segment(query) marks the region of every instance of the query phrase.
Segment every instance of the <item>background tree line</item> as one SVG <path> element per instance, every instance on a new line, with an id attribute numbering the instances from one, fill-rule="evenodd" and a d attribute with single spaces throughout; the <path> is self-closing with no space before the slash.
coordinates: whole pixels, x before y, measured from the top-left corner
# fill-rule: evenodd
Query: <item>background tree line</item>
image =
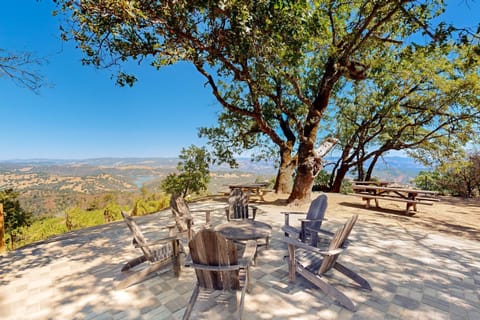
<path id="1" fill-rule="evenodd" d="M 455 196 L 460 196 L 469 198 L 480 196 L 480 152 L 476 151 L 468 154 L 463 158 L 459 157 L 456 159 L 444 161 L 436 166 L 435 170 L 431 171 L 422 171 L 415 179 L 415 184 L 423 189 L 437 191 L 446 194 L 451 194 Z"/>

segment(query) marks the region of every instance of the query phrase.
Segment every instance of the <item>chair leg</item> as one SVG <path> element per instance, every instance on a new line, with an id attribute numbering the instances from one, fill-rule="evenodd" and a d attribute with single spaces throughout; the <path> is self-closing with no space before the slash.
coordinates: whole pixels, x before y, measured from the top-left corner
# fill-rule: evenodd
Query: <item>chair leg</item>
<path id="1" fill-rule="evenodd" d="M 245 294 L 247 287 L 247 285 L 246 285 L 242 288 L 241 295 L 240 303 L 239 308 L 239 319 L 242 320 L 243 318 L 243 312 L 244 306 Z"/>
<path id="2" fill-rule="evenodd" d="M 310 282 L 315 285 L 320 289 L 327 295 L 333 298 L 350 311 L 355 312 L 356 308 L 351 299 L 334 287 L 326 282 L 320 279 L 320 277 L 311 273 L 311 272 L 301 266 L 301 265 L 297 264 L 297 272 Z"/>
<path id="3" fill-rule="evenodd" d="M 333 267 L 337 270 L 357 283 L 364 289 L 371 291 L 372 291 L 372 289 L 370 285 L 367 280 L 366 280 L 362 277 L 350 269 L 341 264 L 337 262 L 336 263 Z"/>
<path id="4" fill-rule="evenodd" d="M 194 289 L 191 296 L 184 314 L 182 319 L 185 320 L 189 319 L 190 316 L 199 293 L 199 286 L 198 281 L 195 285 Z"/>
<path id="5" fill-rule="evenodd" d="M 296 280 L 295 261 L 295 248 L 292 244 L 288 244 L 288 250 L 289 254 L 288 258 L 289 274 L 289 282 L 294 283 Z"/>

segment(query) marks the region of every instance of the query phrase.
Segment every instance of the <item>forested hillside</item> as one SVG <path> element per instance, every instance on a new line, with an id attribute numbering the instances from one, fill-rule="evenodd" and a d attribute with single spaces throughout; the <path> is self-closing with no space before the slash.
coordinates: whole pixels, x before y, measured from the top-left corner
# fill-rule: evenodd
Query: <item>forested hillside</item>
<path id="1" fill-rule="evenodd" d="M 76 161 L 53 160 L 0 161 L 0 190 L 11 188 L 20 192 L 20 200 L 25 209 L 32 212 L 36 215 L 63 215 L 64 210 L 73 207 L 92 210 L 103 206 L 113 198 L 121 205 L 131 205 L 142 192 L 160 193 L 159 186 L 162 179 L 175 170 L 178 160 L 174 158 L 158 158 L 126 159 L 102 158 Z M 274 174 L 275 170 L 270 164 L 253 163 L 249 160 L 241 161 L 241 171 L 230 170 L 224 166 L 214 167 L 208 193 L 214 194 L 225 190 L 225 184 L 253 181 L 259 176 L 263 176 L 267 179 Z"/>

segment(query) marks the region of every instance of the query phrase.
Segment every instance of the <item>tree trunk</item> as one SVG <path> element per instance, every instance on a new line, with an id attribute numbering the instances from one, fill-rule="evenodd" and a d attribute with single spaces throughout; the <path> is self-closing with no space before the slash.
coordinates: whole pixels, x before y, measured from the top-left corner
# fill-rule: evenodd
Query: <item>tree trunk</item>
<path id="1" fill-rule="evenodd" d="M 379 155 L 375 155 L 370 164 L 366 174 L 365 179 L 367 181 L 371 180 L 372 176 L 373 170 L 379 158 Z M 363 166 L 363 161 L 362 164 L 361 162 L 362 166 Z"/>
<path id="2" fill-rule="evenodd" d="M 289 193 L 291 189 L 291 183 L 292 179 L 293 171 L 295 167 L 295 162 L 292 158 L 292 152 L 291 148 L 285 148 L 280 151 L 280 165 L 278 170 L 276 179 L 274 189 L 276 193 Z"/>
<path id="3" fill-rule="evenodd" d="M 335 179 L 331 187 L 331 192 L 339 193 L 341 190 L 342 183 L 350 167 L 347 165 L 343 163 L 342 163 L 340 167 L 337 171 L 336 174 Z"/>
<path id="4" fill-rule="evenodd" d="M 10 242 L 11 246 L 10 248 L 11 250 L 15 250 L 16 235 L 14 233 L 10 233 Z"/>
<path id="5" fill-rule="evenodd" d="M 298 204 L 301 204 L 305 202 L 310 201 L 311 195 L 311 191 L 315 177 L 315 169 L 314 160 L 315 162 L 313 155 L 308 157 L 304 157 L 300 162 L 300 157 L 298 165 L 293 188 L 288 200 L 288 204 L 294 202 Z M 322 167 L 320 163 L 320 167 L 318 171 L 320 171 Z"/>
<path id="6" fill-rule="evenodd" d="M 324 73 L 318 87 L 318 92 L 305 120 L 302 137 L 300 139 L 298 155 L 298 164 L 292 192 L 288 200 L 288 203 L 302 204 L 310 200 L 311 191 L 315 177 L 322 169 L 322 158 L 325 154 L 319 156 L 314 149 L 314 144 L 317 137 L 317 133 L 319 125 L 324 113 L 328 106 L 330 95 L 334 85 L 339 79 L 341 75 L 336 66 L 336 58 L 330 56 L 326 63 Z M 338 141 L 337 140 L 328 148 L 327 152 Z"/>
<path id="7" fill-rule="evenodd" d="M 293 189 L 288 200 L 289 203 L 301 204 L 310 201 L 312 188 L 315 178 L 322 169 L 323 168 L 322 159 L 331 149 L 336 143 L 338 139 L 327 138 L 316 151 L 313 148 L 313 143 L 309 143 L 301 144 L 299 148 L 299 161 L 295 178 Z"/>
<path id="8" fill-rule="evenodd" d="M 357 159 L 357 180 L 360 181 L 368 180 L 369 179 L 365 179 L 365 174 L 363 164 L 363 162 Z"/>

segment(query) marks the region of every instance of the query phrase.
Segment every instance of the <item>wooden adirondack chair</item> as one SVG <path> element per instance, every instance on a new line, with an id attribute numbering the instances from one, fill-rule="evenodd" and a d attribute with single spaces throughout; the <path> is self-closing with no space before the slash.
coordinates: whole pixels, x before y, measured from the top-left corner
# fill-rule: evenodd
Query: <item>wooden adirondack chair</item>
<path id="1" fill-rule="evenodd" d="M 324 218 L 327 207 L 327 198 L 326 194 L 321 194 L 314 200 L 311 203 L 305 219 L 300 219 L 301 224 L 300 229 L 290 225 L 290 214 L 306 214 L 303 212 L 283 212 L 285 220 L 285 223 L 282 229 L 287 237 L 292 235 L 294 238 L 298 238 L 303 242 L 309 241 L 312 246 L 317 246 L 318 242 L 318 233 L 323 233 L 327 235 L 333 236 L 333 234 L 327 230 L 320 229 Z"/>
<path id="2" fill-rule="evenodd" d="M 128 214 L 122 211 L 121 213 L 128 227 L 132 233 L 133 237 L 132 243 L 142 251 L 142 255 L 127 262 L 120 271 L 125 272 L 135 267 L 140 265 L 144 262 L 148 262 L 149 266 L 139 270 L 126 277 L 118 283 L 117 288 L 121 289 L 142 281 L 161 269 L 173 264 L 173 271 L 177 277 L 180 273 L 180 261 L 179 256 L 182 251 L 180 245 L 179 240 L 174 229 L 176 226 L 170 226 L 169 237 L 152 242 L 147 241 L 134 219 Z"/>
<path id="3" fill-rule="evenodd" d="M 201 289 L 212 290 L 241 290 L 241 296 L 240 303 L 237 309 L 239 314 L 239 318 L 242 320 L 245 294 L 249 286 L 249 266 L 254 257 L 256 250 L 256 241 L 252 240 L 248 241 L 242 258 L 238 260 L 235 244 L 218 233 L 212 230 L 204 229 L 197 233 L 189 243 L 193 263 L 192 265 L 195 269 L 197 281 L 183 317 L 183 319 L 189 319 L 191 313 L 198 296 Z"/>
<path id="4" fill-rule="evenodd" d="M 239 188 L 234 188 L 231 192 L 228 201 L 229 205 L 225 210 L 227 221 L 234 220 L 239 220 L 248 219 L 255 220 L 257 208 L 248 204 L 248 195 Z"/>
<path id="5" fill-rule="evenodd" d="M 208 228 L 210 225 L 210 215 L 213 210 L 206 209 L 202 210 L 190 210 L 184 198 L 179 195 L 174 194 L 171 198 L 170 203 L 172 214 L 174 218 L 177 229 L 179 235 L 186 235 L 189 242 L 191 240 L 194 234 L 194 221 L 191 213 L 198 212 L 205 212 L 205 223 L 200 226 L 202 228 Z"/>
<path id="6" fill-rule="evenodd" d="M 352 311 L 356 311 L 356 308 L 351 299 L 334 287 L 325 281 L 325 274 L 332 269 L 339 271 L 356 282 L 363 288 L 367 290 L 371 290 L 369 283 L 363 278 L 337 261 L 340 255 L 346 248 L 346 241 L 352 229 L 358 218 L 358 215 L 354 215 L 335 233 L 327 248 L 319 248 L 311 246 L 291 237 L 286 237 L 282 240 L 288 244 L 289 258 L 289 278 L 290 282 L 295 282 L 297 272 L 307 280 L 322 290 L 323 292 L 337 301 L 343 306 Z"/>

